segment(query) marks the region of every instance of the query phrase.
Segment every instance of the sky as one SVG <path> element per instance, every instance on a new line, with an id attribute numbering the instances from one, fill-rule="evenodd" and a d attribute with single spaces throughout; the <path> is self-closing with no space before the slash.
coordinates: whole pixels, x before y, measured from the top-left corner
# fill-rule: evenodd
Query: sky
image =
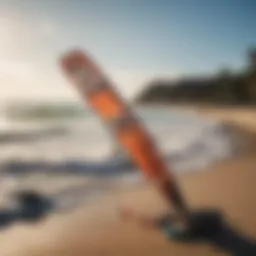
<path id="1" fill-rule="evenodd" d="M 58 62 L 62 54 L 73 48 L 80 48 L 89 53 L 114 83 L 125 97 L 130 98 L 143 89 L 147 82 L 154 78 L 161 77 L 175 79 L 183 75 L 196 75 L 213 73 L 224 67 L 239 69 L 245 64 L 246 50 L 252 46 L 256 46 L 256 2 L 247 0 L 128 0 L 0 0 L 0 97 L 1 101 L 13 99 L 44 99 L 56 101 L 61 100 L 77 100 L 77 94 L 63 77 L 59 67 Z"/>

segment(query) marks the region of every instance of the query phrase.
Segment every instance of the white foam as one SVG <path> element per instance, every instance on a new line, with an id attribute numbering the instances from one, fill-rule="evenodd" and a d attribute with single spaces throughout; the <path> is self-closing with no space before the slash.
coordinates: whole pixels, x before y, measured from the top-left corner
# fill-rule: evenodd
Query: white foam
<path id="1" fill-rule="evenodd" d="M 159 149 L 166 158 L 166 162 L 171 166 L 173 171 L 179 173 L 205 169 L 209 165 L 227 158 L 233 155 L 238 144 L 237 139 L 231 130 L 220 122 L 215 120 L 205 120 L 195 115 L 187 115 L 169 110 L 165 110 L 150 108 L 138 110 L 138 115 L 142 118 L 144 125 L 148 128 L 149 132 L 155 140 Z M 86 120 L 77 120 L 63 125 L 70 130 L 70 134 L 63 137 L 50 138 L 40 141 L 35 141 L 28 144 L 18 144 L 10 146 L 0 146 L 0 157 L 3 162 L 12 158 L 27 159 L 25 160 L 42 159 L 46 161 L 62 161 L 78 159 L 83 160 L 89 159 L 100 160 L 109 156 L 113 148 L 113 144 L 105 128 L 98 119 L 89 114 Z M 108 182 L 108 184 L 118 184 L 124 186 L 128 186 L 136 183 L 141 180 L 141 176 L 131 169 L 131 173 L 126 174 L 109 179 L 102 178 L 102 184 Z M 96 182 L 92 187 L 92 192 L 103 186 Z"/>

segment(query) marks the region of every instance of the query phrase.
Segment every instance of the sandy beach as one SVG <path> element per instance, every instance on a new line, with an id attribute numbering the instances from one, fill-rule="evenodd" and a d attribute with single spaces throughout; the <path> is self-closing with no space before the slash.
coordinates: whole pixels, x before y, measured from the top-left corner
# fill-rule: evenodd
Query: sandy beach
<path id="1" fill-rule="evenodd" d="M 149 216 L 156 216 L 167 211 L 166 207 L 153 188 L 148 184 L 144 184 L 138 187 L 114 192 L 97 201 L 93 204 L 78 209 L 71 213 L 60 215 L 55 214 L 35 225 L 19 225 L 0 232 L 0 256 L 32 256 L 105 255 L 176 255 L 187 256 L 228 255 L 217 248 L 205 243 L 187 244 L 167 241 L 158 230 L 146 230 L 141 228 L 134 223 L 122 221 L 119 217 L 118 210 L 122 205 L 130 206 Z M 256 139 L 256 110 L 218 109 L 209 108 L 202 109 L 194 108 L 194 111 L 205 116 L 216 117 L 248 131 L 248 137 L 251 142 L 249 151 L 245 154 L 215 165 L 202 172 L 189 173 L 177 176 L 178 181 L 191 208 L 195 209 L 206 208 L 218 209 L 223 213 L 230 226 L 245 235 L 256 238 L 256 207 L 255 203 L 256 153 L 254 147 Z"/>

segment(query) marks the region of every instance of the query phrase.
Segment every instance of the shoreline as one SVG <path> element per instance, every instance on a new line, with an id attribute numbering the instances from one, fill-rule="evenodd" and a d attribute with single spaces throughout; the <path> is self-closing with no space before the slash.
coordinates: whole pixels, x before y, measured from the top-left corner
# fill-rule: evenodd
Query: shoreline
<path id="1" fill-rule="evenodd" d="M 1 246 L 0 251 L 1 256 L 33 256 L 110 255 L 116 256 L 123 255 L 146 255 L 153 256 L 160 255 L 203 256 L 228 255 L 207 244 L 202 243 L 196 244 L 182 244 L 166 241 L 159 231 L 144 231 L 135 224 L 121 221 L 118 214 L 118 209 L 124 205 L 132 207 L 149 216 L 154 216 L 167 212 L 167 207 L 150 184 L 144 183 L 139 186 L 117 190 L 107 194 L 92 204 L 85 206 L 63 215 L 55 214 L 35 225 L 20 225 L 1 232 L 0 237 Z M 231 110 L 230 117 L 226 120 L 223 112 L 218 109 L 203 113 L 203 115 L 210 117 L 212 112 L 215 119 L 218 115 L 224 121 L 243 130 L 248 142 L 248 151 L 242 155 L 231 158 L 207 168 L 203 171 L 188 173 L 177 175 L 177 179 L 186 198 L 193 209 L 204 208 L 212 208 L 220 210 L 232 227 L 251 237 L 256 238 L 256 209 L 254 196 L 255 192 L 256 164 L 256 152 L 255 148 L 256 130 L 252 124 L 248 125 L 248 121 L 243 122 L 247 118 L 241 118 Z M 193 107 L 188 109 L 184 107 L 182 111 L 190 111 Z M 239 126 L 234 125 L 240 122 Z M 11 245 L 15 242 L 15 247 Z"/>
<path id="2" fill-rule="evenodd" d="M 186 113 L 213 119 L 217 119 L 224 122 L 229 124 L 233 124 L 234 126 L 242 128 L 251 132 L 256 133 L 256 107 L 248 106 L 222 106 L 207 104 L 196 104 L 194 103 L 190 104 L 180 103 L 182 104 L 174 103 L 176 104 L 169 103 L 171 104 L 163 103 L 141 103 L 137 105 L 142 107 L 151 106 L 167 109 L 171 109 L 180 111 Z"/>
<path id="3" fill-rule="evenodd" d="M 133 207 L 145 215 L 154 216 L 164 213 L 167 209 L 154 189 L 148 183 L 138 187 L 121 191 L 107 195 L 96 203 L 78 209 L 68 214 L 60 215 L 56 214 L 35 225 L 21 225 L 0 233 L 1 249 L 1 255 L 7 256 L 37 256 L 100 255 L 171 255 L 197 256 L 228 255 L 205 243 L 193 244 L 182 244 L 166 241 L 160 232 L 144 230 L 134 223 L 120 221 L 118 214 L 118 208 L 124 205 Z M 253 155 L 241 157 L 230 163 L 224 163 L 205 172 L 199 172 L 192 175 L 184 175 L 177 178 L 184 195 L 189 201 L 190 205 L 193 209 L 208 208 L 213 208 L 221 211 L 232 227 L 251 237 L 256 237 L 256 229 L 253 224 L 256 220 L 256 210 L 253 206 L 254 200 L 254 170 L 256 166 Z M 15 249 L 9 241 L 15 241 Z"/>

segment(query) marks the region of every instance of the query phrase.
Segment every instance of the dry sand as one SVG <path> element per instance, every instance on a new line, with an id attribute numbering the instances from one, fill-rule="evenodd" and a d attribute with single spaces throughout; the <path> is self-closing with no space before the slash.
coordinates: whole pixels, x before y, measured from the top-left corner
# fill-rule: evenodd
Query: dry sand
<path id="1" fill-rule="evenodd" d="M 118 191 L 106 196 L 92 205 L 81 208 L 72 213 L 60 216 L 56 215 L 50 217 L 41 223 L 29 226 L 25 225 L 15 226 L 0 233 L 0 256 L 29 256 L 104 255 L 172 255 L 196 256 L 227 255 L 207 244 L 181 244 L 167 241 L 158 231 L 150 230 L 143 230 L 134 223 L 122 222 L 118 217 L 117 208 L 121 205 L 129 205 L 148 215 L 156 215 L 164 212 L 166 207 L 152 187 L 146 184 L 139 187 L 123 191 Z M 206 207 L 217 208 L 223 212 L 231 226 L 252 237 L 256 238 L 256 212 L 255 197 L 256 175 L 256 154 L 254 150 L 250 150 L 247 154 L 209 168 L 205 171 L 177 176 L 178 180 L 191 207 L 196 208 Z M 243 117 L 238 118 L 238 114 L 223 112 L 215 110 L 205 110 L 203 114 L 216 116 L 229 121 L 232 115 L 232 122 L 239 122 L 239 125 L 255 132 L 250 122 L 254 122 L 252 117 L 242 123 Z M 256 135 L 250 134 L 252 141 Z M 255 110 L 253 115 L 256 120 Z"/>

